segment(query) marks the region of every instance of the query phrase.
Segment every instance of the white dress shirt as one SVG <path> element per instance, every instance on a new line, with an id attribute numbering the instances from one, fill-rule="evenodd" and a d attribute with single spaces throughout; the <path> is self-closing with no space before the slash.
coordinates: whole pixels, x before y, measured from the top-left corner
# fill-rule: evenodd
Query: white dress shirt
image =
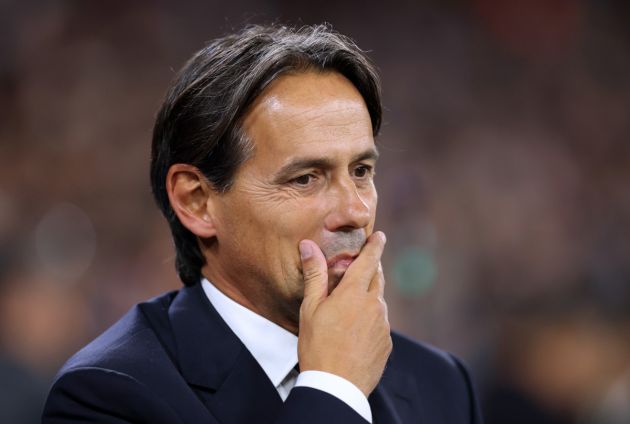
<path id="1" fill-rule="evenodd" d="M 298 362 L 297 348 L 298 337 L 274 323 L 239 304 L 224 294 L 205 278 L 201 281 L 203 289 L 210 302 L 222 318 L 250 352 L 259 364 L 277 390 L 281 398 L 285 401 L 293 387 L 302 386 L 322 390 L 334 396 L 343 401 L 372 424 L 372 416 L 370 406 L 366 397 L 354 384 L 343 378 L 327 372 L 310 370 L 299 373 L 294 369 Z"/>

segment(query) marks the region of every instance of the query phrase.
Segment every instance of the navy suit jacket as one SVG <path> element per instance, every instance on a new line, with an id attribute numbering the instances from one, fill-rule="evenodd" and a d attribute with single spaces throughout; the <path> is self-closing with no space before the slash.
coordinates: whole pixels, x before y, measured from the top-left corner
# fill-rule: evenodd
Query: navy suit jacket
<path id="1" fill-rule="evenodd" d="M 119 321 L 70 359 L 56 377 L 44 408 L 43 423 L 89 422 L 94 423 L 179 423 L 242 424 L 246 423 L 307 424 L 366 424 L 365 420 L 342 401 L 320 390 L 303 387 L 294 388 L 284 403 L 259 364 L 213 308 L 199 284 L 160 296 L 136 306 Z M 369 398 L 375 424 L 406 423 L 447 424 L 480 423 L 479 411 L 468 374 L 460 362 L 452 356 L 393 333 L 393 350 L 380 383 Z"/>

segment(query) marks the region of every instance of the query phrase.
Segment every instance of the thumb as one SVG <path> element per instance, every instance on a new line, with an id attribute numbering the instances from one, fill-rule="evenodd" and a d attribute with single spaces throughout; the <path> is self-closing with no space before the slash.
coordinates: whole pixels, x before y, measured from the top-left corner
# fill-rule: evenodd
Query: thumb
<path id="1" fill-rule="evenodd" d="M 302 265 L 302 270 L 304 281 L 304 303 L 318 305 L 327 296 L 328 290 L 328 282 L 327 263 L 325 258 L 318 245 L 314 242 L 310 240 L 302 240 L 299 244 L 299 248 Z"/>

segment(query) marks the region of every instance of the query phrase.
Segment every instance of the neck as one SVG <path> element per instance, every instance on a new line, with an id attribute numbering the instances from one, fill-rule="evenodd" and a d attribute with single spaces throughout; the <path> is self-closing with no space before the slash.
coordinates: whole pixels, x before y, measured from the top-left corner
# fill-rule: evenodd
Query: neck
<path id="1" fill-rule="evenodd" d="M 276 324 L 293 334 L 298 335 L 299 325 L 299 311 L 300 303 L 297 307 L 283 303 L 279 304 L 266 296 L 262 290 L 257 290 L 254 288 L 244 288 L 228 282 L 228 280 L 215 273 L 211 272 L 206 265 L 202 270 L 202 275 L 216 287 L 220 291 L 225 295 L 242 306 L 250 310 Z"/>

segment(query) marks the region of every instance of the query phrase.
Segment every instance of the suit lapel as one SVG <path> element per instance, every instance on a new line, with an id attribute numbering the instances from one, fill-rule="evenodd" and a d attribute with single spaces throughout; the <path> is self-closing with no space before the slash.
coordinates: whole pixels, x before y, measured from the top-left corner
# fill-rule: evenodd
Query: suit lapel
<path id="1" fill-rule="evenodd" d="M 206 297 L 201 284 L 181 289 L 169 307 L 169 317 L 176 347 L 173 355 L 183 377 L 202 401 L 216 421 L 222 424 L 269 423 L 273 421 L 282 405 L 282 401 L 276 390 L 256 360 L 218 314 Z M 411 401 L 419 396 L 417 388 L 409 375 L 399 372 L 390 364 L 391 356 L 381 381 L 369 398 L 375 424 L 401 424 L 407 422 L 417 422 L 421 412 Z"/>
<path id="2" fill-rule="evenodd" d="M 206 297 L 200 284 L 193 286 L 182 289 L 169 308 L 169 316 L 173 330 L 176 344 L 176 354 L 181 373 L 215 418 L 222 424 L 259 423 L 271 422 L 283 403 L 275 388 L 258 363 L 218 314 Z"/>
<path id="3" fill-rule="evenodd" d="M 380 383 L 368 398 L 370 405 L 373 418 L 373 424 L 401 424 L 402 422 L 396 411 L 392 398 L 383 387 Z"/>
<path id="4" fill-rule="evenodd" d="M 398 372 L 390 364 L 393 358 L 390 357 L 384 373 L 378 385 L 368 398 L 371 408 L 374 420 L 374 424 L 400 424 L 410 422 L 418 422 L 418 414 L 414 410 L 412 399 L 417 399 L 417 389 L 412 379 L 408 374 Z"/>
<path id="5" fill-rule="evenodd" d="M 227 424 L 254 423 L 272 423 L 282 405 L 282 401 L 277 391 L 255 359 L 247 350 L 243 349 L 231 373 L 215 393 L 203 395 L 204 400 L 219 422 Z"/>

